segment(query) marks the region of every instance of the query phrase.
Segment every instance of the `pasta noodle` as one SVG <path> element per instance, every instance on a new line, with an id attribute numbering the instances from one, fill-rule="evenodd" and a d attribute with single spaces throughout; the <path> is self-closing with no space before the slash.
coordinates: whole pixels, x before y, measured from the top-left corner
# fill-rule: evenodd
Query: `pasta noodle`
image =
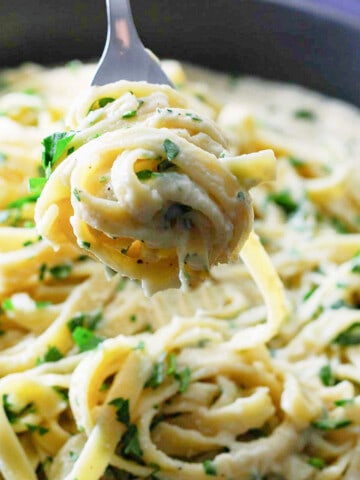
<path id="1" fill-rule="evenodd" d="M 115 479 L 188 480 L 224 479 L 249 480 L 357 480 L 360 467 L 360 337 L 359 333 L 360 239 L 358 176 L 360 114 L 357 109 L 298 87 L 250 78 L 235 78 L 168 61 L 162 63 L 178 90 L 124 82 L 85 91 L 94 67 L 75 62 L 51 69 L 30 65 L 2 72 L 0 104 L 0 358 L 0 480 L 110 480 Z M 141 206 L 145 217 L 154 208 L 149 191 L 169 195 L 170 176 L 182 175 L 189 191 L 205 192 L 221 213 L 201 216 L 203 226 L 213 217 L 212 244 L 201 248 L 179 234 L 176 246 L 156 231 L 160 224 L 136 223 Z M 200 251 L 211 267 L 205 274 L 195 263 L 188 267 L 178 245 Z M 178 272 L 183 283 L 189 275 L 191 289 L 168 289 L 146 297 L 139 280 L 144 279 L 148 293 L 179 284 Z M 121 226 L 102 224 L 111 199 Z M 168 160 L 164 140 L 169 140 L 184 153 Z M 97 259 L 138 280 L 109 275 Z M 138 200 L 133 212 L 120 209 L 124 192 L 130 184 L 128 209 Z M 172 163 L 163 180 L 157 175 L 159 161 Z M 135 232 L 139 240 L 147 231 L 150 248 L 131 241 Z M 189 157 L 196 158 L 200 171 L 185 163 Z M 108 186 L 122 193 L 116 198 L 105 193 Z M 137 259 L 149 261 L 147 268 L 138 269 Z M 214 174 L 209 184 L 203 178 L 207 169 Z M 276 155 L 276 182 L 265 181 L 275 176 L 273 150 Z M 98 217 L 96 226 L 91 215 L 96 206 Z M 147 171 L 148 178 L 138 179 L 139 171 Z M 232 263 L 224 263 L 233 251 Z M 177 267 L 168 269 L 171 258 Z M 44 187 L 43 174 L 50 176 Z M 183 203 L 181 195 L 173 201 Z M 242 201 L 235 201 L 238 191 Z"/>
<path id="2" fill-rule="evenodd" d="M 252 212 L 246 188 L 260 180 L 273 178 L 275 158 L 271 151 L 260 152 L 243 157 L 230 157 L 225 148 L 225 140 L 214 122 L 186 108 L 187 101 L 170 87 L 121 81 L 100 87 L 93 87 L 75 106 L 69 116 L 69 126 L 75 132 L 68 137 L 70 150 L 54 162 L 55 170 L 51 175 L 37 203 L 35 218 L 40 234 L 55 246 L 75 242 L 115 271 L 134 279 L 140 279 L 145 289 L 150 293 L 177 285 L 195 286 L 214 263 L 227 260 L 234 251 L 242 246 L 252 225 Z M 55 167 L 64 155 L 63 163 Z"/>

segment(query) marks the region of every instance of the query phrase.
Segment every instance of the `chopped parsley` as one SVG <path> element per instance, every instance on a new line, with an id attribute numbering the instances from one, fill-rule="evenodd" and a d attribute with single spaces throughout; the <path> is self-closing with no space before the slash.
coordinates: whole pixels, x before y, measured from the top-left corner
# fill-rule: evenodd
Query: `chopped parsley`
<path id="1" fill-rule="evenodd" d="M 344 307 L 348 308 L 352 308 L 352 306 L 344 300 L 342 299 L 338 299 L 338 300 L 331 304 L 330 307 L 332 309 L 339 309 Z"/>
<path id="2" fill-rule="evenodd" d="M 137 462 L 142 462 L 142 455 L 143 453 L 141 449 L 138 434 L 138 430 L 136 425 L 130 424 L 127 430 L 122 437 L 120 442 L 121 448 L 121 452 L 124 457 L 131 460 L 135 460 Z"/>
<path id="3" fill-rule="evenodd" d="M 30 193 L 36 195 L 40 196 L 41 193 L 46 183 L 46 178 L 44 177 L 36 177 L 34 178 L 30 178 L 29 181 L 29 189 Z"/>
<path id="4" fill-rule="evenodd" d="M 5 311 L 9 311 L 14 310 L 14 306 L 12 300 L 9 298 L 5 298 L 7 299 L 4 299 L 1 305 L 1 308 Z"/>
<path id="5" fill-rule="evenodd" d="M 353 273 L 360 274 L 360 254 L 358 253 L 354 255 L 353 260 L 353 265 L 351 269 L 352 274 Z"/>
<path id="6" fill-rule="evenodd" d="M 214 464 L 211 460 L 206 460 L 202 463 L 205 474 L 211 476 L 216 476 L 217 474 L 216 468 Z"/>
<path id="7" fill-rule="evenodd" d="M 137 110 L 131 110 L 127 112 L 122 115 L 122 118 L 127 119 L 127 118 L 131 118 L 137 115 Z"/>
<path id="8" fill-rule="evenodd" d="M 118 421 L 125 424 L 126 425 L 130 425 L 129 399 L 125 399 L 121 397 L 118 397 L 109 402 L 109 406 L 110 404 L 116 408 L 116 412 L 117 420 Z"/>
<path id="9" fill-rule="evenodd" d="M 38 358 L 36 362 L 36 365 L 40 365 L 44 363 L 50 362 L 54 362 L 58 361 L 63 358 L 63 354 L 60 351 L 56 346 L 49 346 L 47 351 L 42 358 Z"/>
<path id="10" fill-rule="evenodd" d="M 173 353 L 169 353 L 167 361 L 168 361 L 167 370 L 167 375 L 172 376 L 176 374 L 176 355 Z"/>
<path id="11" fill-rule="evenodd" d="M 113 380 L 113 376 L 109 376 L 111 377 L 106 378 L 100 386 L 99 388 L 99 392 L 106 392 L 107 389 L 108 391 L 110 387 Z"/>
<path id="12" fill-rule="evenodd" d="M 298 119 L 306 120 L 310 120 L 312 121 L 316 119 L 316 116 L 314 112 L 310 110 L 306 109 L 299 109 L 294 112 L 294 117 Z"/>
<path id="13" fill-rule="evenodd" d="M 199 122 L 203 120 L 195 114 L 190 112 L 186 113 L 185 115 L 189 117 L 194 121 L 198 121 Z"/>
<path id="14" fill-rule="evenodd" d="M 80 241 L 80 247 L 81 247 L 88 250 L 89 248 L 90 250 L 91 244 L 91 243 L 86 241 Z"/>
<path id="15" fill-rule="evenodd" d="M 305 301 L 309 299 L 317 289 L 319 287 L 316 285 L 314 286 L 313 286 L 307 291 L 303 297 L 303 301 Z"/>
<path id="16" fill-rule="evenodd" d="M 69 400 L 68 388 L 67 390 L 67 388 L 55 385 L 56 386 L 52 386 L 52 389 L 58 394 L 60 398 L 66 402 L 70 401 Z"/>
<path id="17" fill-rule="evenodd" d="M 339 233 L 349 233 L 349 230 L 346 224 L 339 219 L 334 217 L 333 216 L 330 220 L 330 223 L 335 230 Z"/>
<path id="18" fill-rule="evenodd" d="M 171 168 L 175 167 L 175 165 L 171 162 L 168 160 L 163 160 L 158 164 L 157 168 L 158 172 L 163 172 Z"/>
<path id="19" fill-rule="evenodd" d="M 190 383 L 191 376 L 191 372 L 189 368 L 190 367 L 185 367 L 183 370 L 174 374 L 174 378 L 180 382 L 179 388 L 179 392 L 183 393 L 187 390 Z"/>
<path id="20" fill-rule="evenodd" d="M 103 175 L 99 177 L 99 182 L 102 183 L 106 183 L 108 181 L 109 177 L 107 175 Z"/>
<path id="21" fill-rule="evenodd" d="M 332 369 L 330 364 L 329 364 L 322 366 L 319 372 L 319 377 L 324 386 L 332 386 L 336 384 L 336 380 L 334 376 L 333 377 Z"/>
<path id="22" fill-rule="evenodd" d="M 347 398 L 343 399 L 335 400 L 334 403 L 335 406 L 342 406 L 351 405 L 355 403 L 355 399 L 353 398 Z"/>
<path id="23" fill-rule="evenodd" d="M 237 192 L 236 198 L 241 201 L 245 201 L 245 193 L 242 191 L 238 191 L 240 192 Z"/>
<path id="24" fill-rule="evenodd" d="M 46 269 L 47 271 L 47 266 L 46 264 L 42 264 L 39 269 L 39 281 L 43 281 L 45 277 Z"/>
<path id="25" fill-rule="evenodd" d="M 139 180 L 147 180 L 153 177 L 155 174 L 152 170 L 146 169 L 142 170 L 141 170 L 137 172 L 136 171 L 136 175 Z"/>
<path id="26" fill-rule="evenodd" d="M 79 326 L 77 326 L 72 333 L 72 337 L 75 343 L 78 347 L 80 352 L 83 352 L 95 349 L 98 345 L 104 341 L 104 338 L 96 336 L 92 331 L 86 328 Z"/>
<path id="27" fill-rule="evenodd" d="M 164 379 L 164 371 L 165 365 L 166 355 L 164 352 L 159 358 L 158 360 L 153 367 L 152 373 L 151 374 L 149 378 L 145 383 L 145 387 L 150 387 L 154 389 L 160 386 L 162 383 Z"/>
<path id="28" fill-rule="evenodd" d="M 297 157 L 293 156 L 289 156 L 287 157 L 289 162 L 293 167 L 298 168 L 302 167 L 306 165 L 306 162 L 302 160 Z"/>
<path id="29" fill-rule="evenodd" d="M 70 460 L 74 462 L 79 458 L 79 453 L 75 452 L 71 450 L 69 453 Z"/>
<path id="30" fill-rule="evenodd" d="M 173 353 L 167 355 L 163 353 L 155 364 L 153 368 L 152 372 L 149 378 L 145 383 L 145 387 L 149 387 L 155 389 L 159 387 L 162 384 L 166 377 L 172 377 L 179 382 L 179 392 L 183 393 L 187 390 L 190 383 L 191 377 L 191 372 L 188 366 L 181 370 L 178 370 L 176 362 L 176 355 Z"/>
<path id="31" fill-rule="evenodd" d="M 52 303 L 51 301 L 39 300 L 40 301 L 36 301 L 35 304 L 37 309 L 42 309 L 47 307 L 48 306 L 52 305 Z"/>
<path id="32" fill-rule="evenodd" d="M 169 139 L 165 139 L 164 144 L 163 142 L 163 147 L 165 151 L 167 158 L 168 161 L 172 161 L 178 155 L 180 151 L 179 147 L 173 142 Z"/>
<path id="33" fill-rule="evenodd" d="M 203 94 L 199 93 L 195 93 L 194 96 L 199 100 L 204 103 L 208 102 L 207 101 L 206 97 Z"/>
<path id="34" fill-rule="evenodd" d="M 316 457 L 311 457 L 308 461 L 309 464 L 315 468 L 319 469 L 320 470 L 324 468 L 325 466 L 325 462 L 322 458 Z"/>
<path id="35" fill-rule="evenodd" d="M 341 346 L 357 345 L 360 344 L 360 322 L 355 322 L 348 328 L 344 331 L 339 334 L 332 342 Z"/>
<path id="36" fill-rule="evenodd" d="M 145 342 L 141 340 L 133 349 L 134 350 L 144 350 L 146 346 Z"/>
<path id="37" fill-rule="evenodd" d="M 312 426 L 318 429 L 323 430 L 329 431 L 330 430 L 336 430 L 344 428 L 348 426 L 352 423 L 350 420 L 344 419 L 340 419 L 326 418 L 324 419 L 320 419 L 312 422 Z"/>
<path id="38" fill-rule="evenodd" d="M 268 194 L 267 199 L 267 200 L 272 202 L 279 206 L 287 215 L 291 215 L 292 214 L 298 209 L 298 205 L 292 197 L 290 191 L 286 190 L 282 190 L 284 191 L 275 192 Z"/>
<path id="39" fill-rule="evenodd" d="M 73 194 L 78 201 L 81 202 L 81 199 L 79 190 L 76 188 L 73 189 Z"/>
<path id="40" fill-rule="evenodd" d="M 37 432 L 38 434 L 42 436 L 48 433 L 49 429 L 43 426 L 39 425 L 30 424 L 26 424 L 26 428 L 27 427 L 29 432 L 33 433 Z"/>
<path id="41" fill-rule="evenodd" d="M 2 396 L 2 400 L 4 411 L 10 423 L 15 423 L 19 418 L 20 417 L 35 412 L 35 406 L 33 402 L 31 402 L 27 404 L 23 407 L 18 410 L 15 410 L 13 405 L 9 402 L 9 395 L 7 394 L 3 394 Z"/>
<path id="42" fill-rule="evenodd" d="M 0 151 L 0 164 L 4 163 L 7 158 L 7 155 L 5 153 Z"/>
<path id="43" fill-rule="evenodd" d="M 72 271 L 72 265 L 68 264 L 60 264 L 52 267 L 48 269 L 49 272 L 52 277 L 58 280 L 60 280 L 65 279 L 69 277 Z M 45 269 L 46 271 L 46 267 L 45 265 Z"/>
<path id="44" fill-rule="evenodd" d="M 35 203 L 39 196 L 38 192 L 37 194 L 32 193 L 31 194 L 21 197 L 9 203 L 7 206 L 8 209 L 21 208 L 25 205 L 29 203 Z"/>
<path id="45" fill-rule="evenodd" d="M 102 98 L 95 100 L 90 107 L 89 111 L 88 113 L 99 108 L 104 108 L 106 105 L 115 101 L 115 98 L 111 97 L 102 97 Z"/>
<path id="46" fill-rule="evenodd" d="M 78 327 L 82 327 L 92 331 L 95 329 L 102 318 L 102 310 L 100 309 L 93 312 L 82 312 L 78 313 L 68 321 L 67 325 L 71 333 Z"/>
<path id="47" fill-rule="evenodd" d="M 62 155 L 65 151 L 67 147 L 72 140 L 75 135 L 75 132 L 57 132 L 43 139 L 42 143 L 43 147 L 42 158 L 42 166 L 43 166 L 46 178 L 50 178 L 49 177 L 52 171 L 53 166 Z"/>

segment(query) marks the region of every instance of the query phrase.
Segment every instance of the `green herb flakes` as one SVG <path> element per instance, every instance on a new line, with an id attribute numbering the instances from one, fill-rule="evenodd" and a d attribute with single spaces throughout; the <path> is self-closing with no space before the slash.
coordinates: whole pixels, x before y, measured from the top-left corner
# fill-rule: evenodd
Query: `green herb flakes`
<path id="1" fill-rule="evenodd" d="M 267 195 L 267 200 L 272 202 L 279 206 L 284 212 L 285 214 L 289 215 L 293 214 L 298 208 L 298 205 L 296 201 L 292 198 L 290 191 L 286 190 L 283 190 L 283 191 L 271 193 Z"/>
<path id="2" fill-rule="evenodd" d="M 154 172 L 150 170 L 146 169 L 136 172 L 136 175 L 138 179 L 142 181 L 147 180 L 153 177 L 154 176 Z"/>
<path id="3" fill-rule="evenodd" d="M 355 399 L 353 397 L 351 398 L 347 398 L 336 400 L 333 402 L 335 406 L 340 407 L 342 407 L 348 405 L 353 405 L 355 403 Z"/>
<path id="4" fill-rule="evenodd" d="M 102 319 L 102 310 L 98 309 L 93 312 L 82 312 L 78 313 L 68 321 L 67 325 L 71 333 L 78 327 L 83 327 L 87 329 L 92 331 L 96 328 L 98 324 Z"/>
<path id="5" fill-rule="evenodd" d="M 336 380 L 334 376 L 333 377 L 332 369 L 330 364 L 329 364 L 322 366 L 319 372 L 319 377 L 324 386 L 332 386 L 336 384 Z"/>
<path id="6" fill-rule="evenodd" d="M 69 397 L 68 388 L 63 387 L 55 385 L 51 388 L 59 395 L 60 398 L 66 402 L 70 401 L 69 400 Z"/>
<path id="7" fill-rule="evenodd" d="M 63 355 L 56 346 L 49 346 L 47 351 L 42 358 L 38 358 L 35 365 L 39 365 L 45 363 L 58 361 L 63 358 Z"/>
<path id="8" fill-rule="evenodd" d="M 179 382 L 179 392 L 183 393 L 187 390 L 190 383 L 191 375 L 191 370 L 187 367 L 181 370 L 178 369 L 176 361 L 176 356 L 173 352 L 168 355 L 163 353 L 155 364 L 153 368 L 152 372 L 149 378 L 145 384 L 145 387 L 158 388 L 162 384 L 166 377 L 172 377 Z"/>
<path id="9" fill-rule="evenodd" d="M 78 201 L 81 202 L 80 191 L 76 188 L 73 189 L 73 194 Z"/>
<path id="10" fill-rule="evenodd" d="M 0 165 L 4 163 L 5 163 L 5 162 L 7 159 L 8 158 L 6 154 L 5 153 L 0 151 Z"/>
<path id="11" fill-rule="evenodd" d="M 36 195 L 40 196 L 41 193 L 46 183 L 46 178 L 42 177 L 36 177 L 34 178 L 30 178 L 29 181 L 29 189 L 30 193 Z"/>
<path id="12" fill-rule="evenodd" d="M 163 160 L 158 164 L 157 168 L 158 172 L 164 172 L 172 168 L 176 167 L 173 163 L 168 160 Z"/>
<path id="13" fill-rule="evenodd" d="M 1 305 L 1 308 L 5 311 L 9 311 L 14 310 L 14 306 L 12 300 L 9 298 L 5 298 L 7 299 L 4 299 Z"/>
<path id="14" fill-rule="evenodd" d="M 167 158 L 167 160 L 171 161 L 179 154 L 180 150 L 178 146 L 173 142 L 169 139 L 165 139 L 164 144 L 163 142 L 163 147 L 165 151 Z"/>
<path id="15" fill-rule="evenodd" d="M 52 303 L 51 301 L 39 300 L 41 301 L 36 301 L 35 304 L 37 309 L 43 309 L 51 305 Z"/>
<path id="16" fill-rule="evenodd" d="M 350 420 L 344 419 L 340 419 L 326 418 L 324 419 L 320 419 L 312 422 L 312 426 L 317 429 L 329 431 L 330 430 L 336 430 L 340 429 L 345 428 L 351 424 L 352 423 Z"/>
<path id="17" fill-rule="evenodd" d="M 313 111 L 306 109 L 299 109 L 294 112 L 294 117 L 298 119 L 307 120 L 312 121 L 316 119 L 316 115 Z"/>
<path id="18" fill-rule="evenodd" d="M 164 379 L 164 363 L 166 358 L 166 354 L 162 354 L 157 361 L 154 366 L 151 375 L 145 384 L 145 387 L 150 387 L 154 389 L 160 386 L 162 383 Z"/>
<path id="19" fill-rule="evenodd" d="M 206 460 L 202 463 L 205 474 L 211 476 L 216 476 L 217 474 L 216 468 L 214 464 L 211 460 Z"/>
<path id="20" fill-rule="evenodd" d="M 122 115 L 122 118 L 126 119 L 131 118 L 137 115 L 137 110 L 132 110 L 127 112 Z"/>
<path id="21" fill-rule="evenodd" d="M 126 431 L 122 437 L 120 442 L 122 446 L 121 452 L 124 457 L 130 459 L 134 460 L 138 462 L 142 462 L 142 457 L 143 453 L 141 449 L 138 435 L 138 431 L 136 425 L 131 424 Z"/>
<path id="22" fill-rule="evenodd" d="M 130 400 L 119 397 L 110 401 L 109 404 L 110 405 L 114 406 L 116 408 L 116 412 L 117 420 L 118 421 L 125 424 L 125 425 L 129 425 L 130 421 L 129 405 L 129 401 Z"/>
<path id="23" fill-rule="evenodd" d="M 49 429 L 43 426 L 39 425 L 30 424 L 26 424 L 26 428 L 27 427 L 29 432 L 34 433 L 38 432 L 37 433 L 42 436 L 49 432 Z"/>
<path id="24" fill-rule="evenodd" d="M 27 195 L 14 200 L 7 205 L 7 208 L 10 209 L 21 208 L 25 205 L 29 203 L 35 203 L 39 196 L 38 192 L 37 194 L 32 193 L 32 194 Z"/>
<path id="25" fill-rule="evenodd" d="M 90 112 L 100 108 L 103 108 L 110 103 L 114 102 L 115 100 L 115 98 L 111 97 L 102 97 L 102 98 L 95 100 L 90 107 L 89 112 L 90 114 Z"/>
<path id="26" fill-rule="evenodd" d="M 316 285 L 314 286 L 313 286 L 307 291 L 303 297 L 303 301 L 307 301 L 313 294 L 317 289 L 319 287 Z"/>
<path id="27" fill-rule="evenodd" d="M 69 450 L 69 456 L 71 461 L 75 462 L 79 457 L 79 453 L 75 452 L 71 450 L 70 452 Z"/>
<path id="28" fill-rule="evenodd" d="M 67 278 L 71 275 L 72 269 L 72 265 L 68 264 L 60 264 L 52 267 L 48 269 L 49 272 L 52 277 L 58 280 L 62 280 Z"/>
<path id="29" fill-rule="evenodd" d="M 42 143 L 43 147 L 42 158 L 42 165 L 44 169 L 46 178 L 50 178 L 49 177 L 52 171 L 54 165 L 60 158 L 75 135 L 75 132 L 57 132 L 43 139 Z"/>
<path id="30" fill-rule="evenodd" d="M 15 409 L 14 407 L 9 400 L 9 395 L 7 394 L 3 394 L 2 397 L 2 401 L 4 410 L 7 417 L 10 423 L 16 423 L 21 416 L 23 416 L 27 415 L 31 413 L 35 413 L 36 410 L 33 402 L 28 403 L 23 407 L 19 409 Z"/>
<path id="31" fill-rule="evenodd" d="M 355 322 L 347 329 L 339 334 L 332 342 L 341 346 L 345 346 L 356 345 L 360 344 L 360 322 Z"/>
<path id="32" fill-rule="evenodd" d="M 133 350 L 144 350 L 146 346 L 145 342 L 141 340 L 134 348 L 133 346 Z"/>
<path id="33" fill-rule="evenodd" d="M 309 464 L 315 468 L 320 470 L 324 468 L 326 464 L 325 465 L 325 461 L 321 458 L 317 457 L 311 457 L 308 461 Z"/>
<path id="34" fill-rule="evenodd" d="M 287 157 L 289 162 L 293 167 L 298 168 L 304 167 L 306 164 L 306 162 L 302 160 L 297 157 L 293 156 L 289 156 Z"/>
<path id="35" fill-rule="evenodd" d="M 75 343 L 78 347 L 80 352 L 83 352 L 95 349 L 98 345 L 104 341 L 104 338 L 96 336 L 92 331 L 83 327 L 79 326 L 74 329 L 72 333 L 72 337 Z"/>

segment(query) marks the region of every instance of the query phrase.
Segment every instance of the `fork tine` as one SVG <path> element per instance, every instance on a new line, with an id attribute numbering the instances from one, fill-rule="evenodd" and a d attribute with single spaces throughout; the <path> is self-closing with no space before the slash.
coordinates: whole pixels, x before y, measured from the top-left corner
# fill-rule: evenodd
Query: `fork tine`
<path id="1" fill-rule="evenodd" d="M 139 37 L 134 23 L 129 0 L 106 0 L 108 26 L 106 44 L 96 72 L 91 85 L 102 85 L 122 79 L 133 81 L 147 81 L 150 83 L 156 83 L 172 85 L 158 63 L 145 49 Z"/>

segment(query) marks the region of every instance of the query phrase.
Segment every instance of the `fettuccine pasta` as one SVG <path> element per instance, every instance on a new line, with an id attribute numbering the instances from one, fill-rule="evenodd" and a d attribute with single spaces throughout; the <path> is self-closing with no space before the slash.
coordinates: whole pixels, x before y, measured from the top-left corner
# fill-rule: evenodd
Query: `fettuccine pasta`
<path id="1" fill-rule="evenodd" d="M 116 272 L 141 281 L 145 290 L 151 294 L 161 289 L 182 285 L 194 287 L 215 263 L 226 261 L 243 245 L 252 226 L 252 210 L 247 190 L 248 186 L 273 177 L 275 158 L 271 151 L 260 152 L 244 157 L 232 157 L 226 150 L 226 141 L 214 122 L 188 108 L 186 99 L 169 87 L 136 82 L 122 81 L 100 87 L 92 87 L 74 107 L 69 116 L 68 125 L 75 132 L 60 140 L 68 139 L 67 152 L 55 159 L 54 171 L 51 175 L 37 203 L 35 218 L 39 233 L 55 246 L 75 243 Z"/>
<path id="2" fill-rule="evenodd" d="M 232 78 L 167 61 L 162 64 L 179 91 L 123 82 L 87 91 L 94 67 L 73 62 L 66 66 L 50 69 L 29 65 L 2 73 L 0 104 L 0 398 L 0 480 L 85 480 L 140 479 L 163 480 L 356 480 L 360 471 L 360 320 L 359 316 L 360 268 L 360 210 L 358 169 L 360 116 L 356 109 L 297 87 L 249 78 Z M 193 211 L 182 211 L 182 223 L 173 220 L 174 231 L 158 231 L 161 223 L 151 196 L 166 198 L 179 175 L 186 186 L 186 200 L 177 192 L 171 202 L 191 206 Z M 216 206 L 195 216 L 200 196 L 189 198 L 193 188 Z M 195 244 L 184 225 L 206 230 L 201 245 Z M 187 281 L 190 289 L 167 289 L 146 297 L 139 279 L 150 293 Z M 202 253 L 201 263 L 184 263 L 188 249 Z M 105 222 L 111 200 L 112 215 L 124 223 Z M 109 275 L 99 260 L 126 276 Z M 188 167 L 187 158 L 196 158 L 200 171 Z M 204 184 L 204 171 L 210 170 L 214 184 Z M 137 198 L 144 218 L 131 205 Z M 179 243 L 166 243 L 176 231 Z M 276 155 L 276 182 L 267 181 L 274 177 L 274 151 Z M 209 271 L 203 274 L 204 258 Z"/>

